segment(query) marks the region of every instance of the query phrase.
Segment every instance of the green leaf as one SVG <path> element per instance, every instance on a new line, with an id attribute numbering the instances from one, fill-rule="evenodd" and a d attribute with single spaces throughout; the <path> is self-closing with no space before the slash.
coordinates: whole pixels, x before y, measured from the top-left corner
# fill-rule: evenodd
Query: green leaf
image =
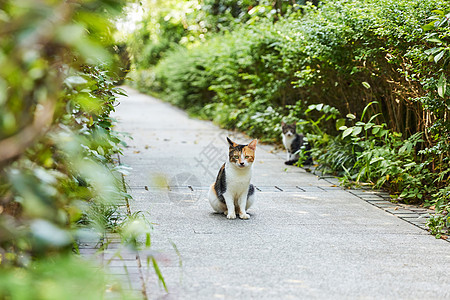
<path id="1" fill-rule="evenodd" d="M 429 38 L 431 39 L 427 39 L 427 41 L 437 43 L 442 43 L 442 40 L 441 40 L 437 38 Z"/>
<path id="2" fill-rule="evenodd" d="M 423 30 L 425 31 L 429 31 L 435 28 L 434 24 L 435 20 L 434 22 L 427 24 L 423 26 L 422 27 Z"/>
<path id="3" fill-rule="evenodd" d="M 382 137 L 388 134 L 390 132 L 388 130 L 384 129 L 385 130 L 381 130 L 377 136 Z"/>
<path id="4" fill-rule="evenodd" d="M 444 11 L 440 10 L 432 10 L 431 12 L 440 15 L 438 16 L 443 16 L 444 15 Z"/>
<path id="5" fill-rule="evenodd" d="M 446 89 L 447 81 L 446 83 L 446 78 L 444 74 L 445 73 L 442 73 L 439 80 L 438 85 L 438 94 L 443 98 L 445 97 Z"/>
<path id="6" fill-rule="evenodd" d="M 366 89 L 370 89 L 371 87 L 369 83 L 367 82 L 362 82 L 362 84 Z"/>
<path id="7" fill-rule="evenodd" d="M 151 246 L 151 237 L 149 232 L 147 232 L 146 235 L 146 239 L 145 246 L 148 248 L 152 247 Z"/>
<path id="8" fill-rule="evenodd" d="M 356 136 L 362 132 L 362 127 L 358 127 L 360 126 L 356 127 L 353 127 L 352 134 L 354 136 Z"/>
<path id="9" fill-rule="evenodd" d="M 369 103 L 368 103 L 364 109 L 362 114 L 361 116 L 361 120 L 363 120 L 366 113 L 370 106 L 374 104 L 378 104 L 378 101 L 373 101 Z"/>
<path id="10" fill-rule="evenodd" d="M 356 116 L 353 114 L 350 113 L 346 115 L 347 118 L 352 119 L 356 119 Z"/>
<path id="11" fill-rule="evenodd" d="M 339 118 L 336 122 L 336 128 L 337 130 L 341 130 L 340 128 L 345 127 L 345 124 L 346 120 L 342 118 L 340 120 Z M 345 128 L 343 129 L 342 130 L 343 130 L 347 129 Z"/>
<path id="12" fill-rule="evenodd" d="M 342 137 L 344 138 L 350 135 L 353 131 L 353 127 L 351 127 L 346 129 L 345 129 L 343 133 L 342 132 Z"/>
<path id="13" fill-rule="evenodd" d="M 85 92 L 77 94 L 73 97 L 73 101 L 79 104 L 84 111 L 92 113 L 97 113 L 101 111 L 102 107 L 102 102 L 97 98 L 93 96 L 89 93 L 83 93 Z"/>
<path id="14" fill-rule="evenodd" d="M 98 146 L 97 151 L 100 155 L 104 156 L 105 154 L 105 152 L 101 146 Z"/>
<path id="15" fill-rule="evenodd" d="M 429 49 L 425 51 L 423 52 L 428 55 L 432 55 L 439 51 L 443 49 L 443 47 L 436 47 Z"/>
<path id="16" fill-rule="evenodd" d="M 373 115 L 369 120 L 369 122 L 371 122 L 377 117 L 383 114 L 381 113 L 380 113 Z"/>
<path id="17" fill-rule="evenodd" d="M 384 160 L 384 158 L 382 157 L 374 157 L 374 159 L 373 157 L 369 163 L 370 165 L 376 163 L 376 162 Z"/>
<path id="18" fill-rule="evenodd" d="M 437 63 L 443 56 L 445 54 L 446 50 L 445 49 L 443 50 L 434 57 L 434 61 Z"/>
<path id="19" fill-rule="evenodd" d="M 382 128 L 379 126 L 374 126 L 372 129 L 372 134 L 376 135 L 380 130 Z"/>
<path id="20" fill-rule="evenodd" d="M 375 124 L 373 123 L 368 123 L 364 125 L 364 130 L 366 130 L 366 131 L 373 127 Z"/>
<path id="21" fill-rule="evenodd" d="M 405 164 L 403 167 L 407 169 L 408 169 L 417 165 L 416 164 L 415 162 L 411 162 L 413 163 Z"/>
<path id="22" fill-rule="evenodd" d="M 164 288 L 166 292 L 168 292 L 168 288 L 167 287 L 163 276 L 156 260 L 154 257 L 151 257 L 152 262 L 155 272 L 157 275 L 159 280 L 163 285 Z"/>
<path id="23" fill-rule="evenodd" d="M 407 145 L 406 144 L 404 145 L 399 149 L 398 153 L 401 154 L 405 152 L 407 148 Z"/>
<path id="24" fill-rule="evenodd" d="M 84 78 L 80 76 L 76 75 L 68 77 L 64 80 L 64 83 L 70 86 L 80 85 L 82 84 L 86 84 L 88 81 Z"/>

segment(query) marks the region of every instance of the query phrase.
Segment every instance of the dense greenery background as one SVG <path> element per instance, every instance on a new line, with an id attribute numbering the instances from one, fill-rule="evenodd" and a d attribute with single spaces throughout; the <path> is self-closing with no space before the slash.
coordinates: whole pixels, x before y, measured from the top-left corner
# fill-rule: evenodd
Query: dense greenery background
<path id="1" fill-rule="evenodd" d="M 345 183 L 369 184 L 389 189 L 394 201 L 423 204 L 436 209 L 436 214 L 429 222 L 429 227 L 438 237 L 447 232 L 450 220 L 449 153 L 449 117 L 450 93 L 447 88 L 447 80 L 450 76 L 448 65 L 450 58 L 450 3 L 445 0 L 337 0 L 333 1 L 241 0 L 189 0 L 183 1 L 147 1 L 152 8 L 129 38 L 128 47 L 132 63 L 132 83 L 142 91 L 156 94 L 199 117 L 213 120 L 223 127 L 242 130 L 265 141 L 280 142 L 280 121 L 299 121 L 299 130 L 305 133 L 313 148 L 312 153 L 321 169 L 341 176 Z"/>

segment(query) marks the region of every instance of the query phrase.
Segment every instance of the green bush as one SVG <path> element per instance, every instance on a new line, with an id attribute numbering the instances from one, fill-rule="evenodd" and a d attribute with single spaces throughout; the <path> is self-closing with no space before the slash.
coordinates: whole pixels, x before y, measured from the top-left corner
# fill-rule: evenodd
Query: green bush
<path id="1" fill-rule="evenodd" d="M 77 241 L 82 235 L 80 223 L 93 206 L 111 207 L 126 197 L 120 174 L 121 168 L 112 163 L 113 157 L 121 152 L 121 136 L 113 131 L 114 121 L 110 116 L 116 105 L 116 96 L 124 92 L 115 86 L 114 72 L 118 71 L 113 46 L 112 34 L 115 28 L 109 19 L 121 12 L 122 1 L 6 1 L 0 4 L 0 107 L 0 299 L 71 299 L 75 297 L 100 299 L 105 291 L 105 282 L 101 274 L 74 255 Z M 90 218 L 91 226 L 94 222 L 101 234 L 105 228 L 105 223 L 99 219 Z"/>
<path id="2" fill-rule="evenodd" d="M 237 28 L 229 34 L 225 33 L 188 50 L 176 50 L 156 68 L 154 78 L 158 87 L 172 97 L 172 102 L 185 106 L 187 102 L 192 109 L 202 108 L 206 102 L 236 103 L 239 107 L 242 103 L 259 102 L 254 106 L 267 106 L 293 104 L 299 100 L 310 103 L 327 103 L 346 113 L 360 113 L 368 102 L 375 100 L 382 102 L 382 111 L 387 118 L 389 127 L 406 135 L 425 130 L 417 118 L 421 115 L 421 107 L 411 99 L 421 84 L 411 75 L 405 76 L 406 71 L 415 62 L 406 60 L 424 59 L 423 51 L 418 51 L 419 46 L 424 50 L 425 44 L 420 34 L 422 25 L 426 24 L 426 18 L 434 8 L 445 6 L 446 2 L 422 1 L 390 1 L 363 2 L 335 2 L 323 6 L 320 11 L 310 7 L 305 15 L 295 14 L 274 24 L 268 20 Z M 151 86 L 152 82 L 143 82 L 140 87 Z M 414 38 L 421 45 L 411 45 Z M 401 19 L 404 24 L 399 29 Z M 423 64 L 416 64 L 415 69 Z"/>

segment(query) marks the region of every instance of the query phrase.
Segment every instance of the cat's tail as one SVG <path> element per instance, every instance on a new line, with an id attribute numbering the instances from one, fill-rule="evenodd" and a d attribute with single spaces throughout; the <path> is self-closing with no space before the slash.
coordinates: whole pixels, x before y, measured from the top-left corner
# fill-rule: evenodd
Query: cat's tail
<path id="1" fill-rule="evenodd" d="M 286 161 L 285 160 L 285 164 L 288 165 L 294 165 L 297 161 L 298 163 L 298 159 L 295 159 Z"/>
<path id="2" fill-rule="evenodd" d="M 308 157 L 308 158 L 300 164 L 305 165 L 312 165 L 313 163 L 313 161 L 311 157 Z M 292 159 L 294 160 L 285 161 L 285 164 L 288 165 L 293 165 L 298 162 L 298 159 Z"/>

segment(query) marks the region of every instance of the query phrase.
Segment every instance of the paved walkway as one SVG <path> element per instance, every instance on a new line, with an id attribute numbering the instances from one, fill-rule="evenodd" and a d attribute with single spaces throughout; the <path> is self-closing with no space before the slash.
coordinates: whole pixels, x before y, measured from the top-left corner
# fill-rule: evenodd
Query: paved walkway
<path id="1" fill-rule="evenodd" d="M 127 88 L 129 97 L 121 99 L 116 115 L 120 123 L 119 130 L 130 133 L 133 138 L 120 161 L 134 169 L 125 179 L 134 199 L 130 203 L 131 212 L 145 211 L 154 227 L 152 235 L 152 249 L 160 252 L 160 266 L 169 290 L 168 294 L 161 288 L 152 272 L 140 277 L 144 284 L 134 282 L 133 286 L 138 289 L 144 286 L 148 299 L 357 299 L 450 299 L 450 244 L 443 240 L 437 240 L 427 232 L 361 199 L 357 194 L 346 191 L 299 168 L 285 166 L 283 162 L 284 154 L 274 152 L 272 147 L 258 145 L 252 181 L 258 189 L 256 204 L 249 210 L 250 220 L 227 220 L 225 216 L 213 213 L 205 195 L 227 153 L 226 135 L 240 143 L 250 142 L 250 138 L 224 131 L 209 122 L 189 118 L 186 113 L 165 103 Z M 147 274 L 145 258 L 141 257 L 142 267 L 141 274 Z"/>

